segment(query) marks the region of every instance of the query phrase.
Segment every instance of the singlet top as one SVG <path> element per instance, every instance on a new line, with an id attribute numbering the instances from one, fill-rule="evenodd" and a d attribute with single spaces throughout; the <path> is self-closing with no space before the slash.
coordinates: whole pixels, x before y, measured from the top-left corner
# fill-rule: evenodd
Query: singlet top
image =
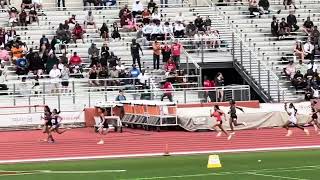
<path id="1" fill-rule="evenodd" d="M 221 115 L 222 115 L 220 112 L 216 111 L 214 111 L 212 115 L 216 118 L 217 121 L 222 121 Z"/>
<path id="2" fill-rule="evenodd" d="M 97 72 L 95 71 L 91 71 L 91 73 L 89 75 L 89 79 L 96 79 L 97 77 Z"/>
<path id="3" fill-rule="evenodd" d="M 230 106 L 230 114 L 232 115 L 236 115 L 236 107 L 234 106 Z"/>
<path id="4" fill-rule="evenodd" d="M 290 118 L 295 118 L 296 117 L 294 108 L 289 108 Z"/>
<path id="5" fill-rule="evenodd" d="M 52 124 L 51 117 L 51 113 L 49 112 L 45 112 L 44 115 L 44 120 L 46 121 L 46 125 L 49 126 L 53 125 Z"/>
<path id="6" fill-rule="evenodd" d="M 57 115 L 53 115 L 51 119 L 52 125 L 58 125 L 59 124 L 58 119 L 59 116 Z"/>

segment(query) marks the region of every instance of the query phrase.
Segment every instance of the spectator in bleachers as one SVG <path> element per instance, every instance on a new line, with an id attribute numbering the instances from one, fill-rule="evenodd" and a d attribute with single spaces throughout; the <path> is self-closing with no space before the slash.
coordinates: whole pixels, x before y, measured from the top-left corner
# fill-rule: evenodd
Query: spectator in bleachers
<path id="1" fill-rule="evenodd" d="M 305 65 L 301 59 L 300 59 L 297 65 L 296 66 L 296 70 L 301 72 L 302 75 L 303 73 L 303 75 L 307 73 L 308 67 L 306 64 Z"/>
<path id="2" fill-rule="evenodd" d="M 62 89 L 62 93 L 68 93 L 69 80 L 70 76 L 70 71 L 67 64 L 64 64 L 63 69 L 61 71 L 61 81 Z"/>
<path id="3" fill-rule="evenodd" d="M 218 87 L 222 87 L 222 89 L 217 89 L 216 94 L 217 92 L 217 96 L 218 102 L 223 102 L 224 100 L 224 90 L 223 86 L 225 85 L 224 76 L 223 77 L 222 73 L 218 72 L 214 80 L 215 85 Z"/>
<path id="4" fill-rule="evenodd" d="M 89 71 L 89 85 L 92 86 L 99 86 L 98 82 L 96 81 L 98 74 L 97 68 L 96 65 L 93 65 Z"/>
<path id="5" fill-rule="evenodd" d="M 292 80 L 296 72 L 296 70 L 293 60 L 289 60 L 289 64 L 284 68 L 284 72 L 287 77 L 289 77 L 290 80 Z"/>
<path id="6" fill-rule="evenodd" d="M 162 58 L 162 62 L 166 63 L 170 58 L 171 56 L 171 48 L 168 44 L 167 42 L 164 42 L 163 46 L 161 48 Z"/>
<path id="7" fill-rule="evenodd" d="M 42 0 L 32 0 L 33 4 L 33 6 L 34 8 L 39 10 L 42 9 Z"/>
<path id="8" fill-rule="evenodd" d="M 151 18 L 153 23 L 157 25 L 160 24 L 162 15 L 161 14 L 157 8 L 156 8 L 152 14 Z"/>
<path id="9" fill-rule="evenodd" d="M 11 57 L 8 50 L 6 49 L 2 46 L 0 46 L 0 67 L 1 65 L 3 66 L 10 65 L 11 61 Z"/>
<path id="10" fill-rule="evenodd" d="M 32 56 L 28 59 L 29 63 L 29 71 L 32 71 L 34 75 L 36 75 L 41 76 L 43 73 L 45 68 L 44 67 L 44 63 L 38 53 L 39 52 L 37 52 L 33 53 L 33 56 Z"/>
<path id="11" fill-rule="evenodd" d="M 295 0 L 283 0 L 283 4 L 285 7 L 286 10 L 288 5 L 289 7 L 289 9 L 291 5 L 294 6 L 294 9 L 297 9 L 295 5 Z"/>
<path id="12" fill-rule="evenodd" d="M 294 55 L 298 57 L 303 61 L 304 59 L 305 54 L 304 49 L 302 45 L 301 41 L 297 41 L 295 46 L 294 49 Z"/>
<path id="13" fill-rule="evenodd" d="M 58 39 L 62 42 L 67 43 L 70 41 L 71 36 L 70 32 L 65 29 L 64 28 L 62 23 L 60 23 L 58 28 L 56 32 L 57 38 Z"/>
<path id="14" fill-rule="evenodd" d="M 153 30 L 151 34 L 151 40 L 157 40 L 155 39 L 163 41 L 165 39 L 165 35 L 163 29 L 160 25 L 161 24 L 155 24 L 157 25 L 153 26 Z"/>
<path id="15" fill-rule="evenodd" d="M 111 34 L 111 36 L 115 41 L 115 39 L 119 39 L 119 42 L 121 40 L 121 36 L 119 32 L 119 28 L 117 23 L 115 21 L 112 26 L 113 28 L 113 30 Z"/>
<path id="16" fill-rule="evenodd" d="M 152 0 L 150 0 L 148 4 L 147 8 L 152 14 L 156 8 L 158 8 L 156 3 Z"/>
<path id="17" fill-rule="evenodd" d="M 313 59 L 314 57 L 314 51 L 315 47 L 311 42 L 310 38 L 308 38 L 307 42 L 304 44 L 303 49 L 304 47 L 305 58 L 308 59 Z"/>
<path id="18" fill-rule="evenodd" d="M 175 62 L 174 62 L 170 57 L 165 65 L 165 67 L 164 67 L 166 72 L 166 76 L 167 76 L 171 75 L 176 74 L 177 67 Z"/>
<path id="19" fill-rule="evenodd" d="M 137 0 L 133 1 L 132 9 L 132 13 L 134 19 L 137 15 L 141 15 L 144 9 L 143 4 L 139 1 L 141 0 Z"/>
<path id="20" fill-rule="evenodd" d="M 147 24 L 142 28 L 143 34 L 149 42 L 151 39 L 151 34 L 153 31 L 153 24 Z"/>
<path id="21" fill-rule="evenodd" d="M 124 72 L 126 68 L 124 65 L 125 64 L 120 61 L 118 61 L 116 66 L 115 66 L 117 70 L 121 73 L 123 71 Z"/>
<path id="22" fill-rule="evenodd" d="M 99 69 L 98 78 L 100 79 L 99 84 L 103 86 L 106 86 L 107 85 L 107 81 L 103 79 L 107 79 L 109 75 L 108 70 L 105 66 L 102 66 L 100 70 Z"/>
<path id="23" fill-rule="evenodd" d="M 58 36 L 54 36 L 52 40 L 51 39 L 50 48 L 54 53 L 56 49 L 56 44 L 58 47 L 61 41 L 56 37 Z M 60 49 L 59 47 L 58 50 Z"/>
<path id="24" fill-rule="evenodd" d="M 121 18 L 126 11 L 127 14 L 131 14 L 131 12 L 128 8 L 128 7 L 127 3 L 119 12 L 119 16 L 120 20 Z"/>
<path id="25" fill-rule="evenodd" d="M 65 0 L 57 0 L 57 6 L 59 7 L 59 11 L 62 4 L 63 10 L 67 9 L 64 7 L 66 7 L 65 4 Z"/>
<path id="26" fill-rule="evenodd" d="M 5 39 L 6 33 L 4 28 L 0 27 L 0 46 L 3 46 L 3 48 L 5 43 L 6 43 Z"/>
<path id="27" fill-rule="evenodd" d="M 180 61 L 181 49 L 183 48 L 181 44 L 179 43 L 177 39 L 176 39 L 174 43 L 171 46 L 172 59 L 176 64 L 178 70 L 180 66 Z"/>
<path id="28" fill-rule="evenodd" d="M 82 63 L 81 57 L 77 55 L 77 51 L 76 53 L 75 51 L 71 57 L 70 56 L 69 65 L 71 69 L 72 67 L 81 65 Z"/>
<path id="29" fill-rule="evenodd" d="M 165 38 L 167 41 L 168 37 L 169 37 L 171 36 L 169 35 L 174 33 L 173 28 L 173 27 L 169 22 L 165 22 L 163 28 L 165 34 Z"/>
<path id="30" fill-rule="evenodd" d="M 119 69 L 118 71 L 114 65 L 111 70 L 109 72 L 109 76 L 111 79 L 115 78 L 119 78 L 120 73 Z M 110 80 L 110 85 L 118 85 L 119 83 L 119 81 L 117 80 L 112 80 L 111 82 Z"/>
<path id="31" fill-rule="evenodd" d="M 102 47 L 101 48 L 101 58 L 105 60 L 106 61 L 102 61 L 100 60 L 101 65 L 107 67 L 107 59 L 108 59 L 110 55 L 109 48 L 107 42 L 104 42 Z"/>
<path id="32" fill-rule="evenodd" d="M 124 11 L 124 12 L 120 19 L 120 26 L 122 27 L 128 25 L 128 19 L 133 19 L 131 13 L 129 13 L 126 11 Z"/>
<path id="33" fill-rule="evenodd" d="M 65 20 L 63 26 L 63 28 L 67 31 L 71 30 L 70 29 L 69 22 L 68 20 Z"/>
<path id="34" fill-rule="evenodd" d="M 164 84 L 161 89 L 163 89 L 163 91 L 164 91 L 162 96 L 161 97 L 161 101 L 165 100 L 164 99 L 164 97 L 167 97 L 171 103 L 172 101 L 173 103 L 173 98 L 172 91 L 174 90 L 173 87 L 172 83 L 168 80 L 170 79 L 166 79 L 166 82 Z"/>
<path id="35" fill-rule="evenodd" d="M 203 21 L 202 17 L 199 15 L 198 15 L 194 22 L 194 25 L 197 27 L 198 31 L 205 31 L 204 27 L 205 23 Z"/>
<path id="36" fill-rule="evenodd" d="M 159 69 L 160 58 L 161 50 L 161 46 L 160 42 L 159 42 L 156 40 L 155 40 L 152 46 L 153 50 L 153 68 L 155 69 Z"/>
<path id="37" fill-rule="evenodd" d="M 289 13 L 289 15 L 287 17 L 287 22 L 289 26 L 290 30 L 290 31 L 294 31 L 294 32 L 298 30 L 299 28 L 299 26 L 297 24 L 297 20 L 295 15 L 294 14 L 295 11 L 294 10 L 290 10 Z"/>
<path id="38" fill-rule="evenodd" d="M 278 37 L 279 35 L 279 24 L 277 19 L 274 15 L 273 17 L 273 21 L 271 23 L 271 31 L 272 35 Z"/>
<path id="39" fill-rule="evenodd" d="M 29 15 L 29 23 L 32 24 L 33 22 L 37 22 L 38 26 L 39 26 L 39 20 L 38 15 L 35 9 L 31 9 L 29 12 L 28 17 Z"/>
<path id="40" fill-rule="evenodd" d="M 313 27 L 314 26 L 312 20 L 311 22 L 310 17 L 307 17 L 307 20 L 304 22 L 303 27 L 304 32 L 308 35 L 309 35 Z"/>
<path id="41" fill-rule="evenodd" d="M 292 82 L 292 84 L 295 88 L 297 91 L 300 87 L 301 88 L 305 87 L 306 84 L 304 80 L 303 74 L 302 74 L 298 69 L 293 77 Z"/>
<path id="42" fill-rule="evenodd" d="M 85 24 L 85 29 L 87 29 L 88 25 L 93 25 L 95 30 L 96 28 L 96 24 L 94 16 L 92 13 L 92 11 L 88 11 L 88 15 L 85 17 L 84 26 Z"/>
<path id="43" fill-rule="evenodd" d="M 11 47 L 11 52 L 14 60 L 15 59 L 22 58 L 23 54 L 23 50 L 19 45 L 18 43 L 14 43 L 12 49 Z"/>
<path id="44" fill-rule="evenodd" d="M 60 62 L 59 61 L 55 54 L 54 53 L 50 53 L 48 56 L 46 61 L 44 60 L 44 56 L 43 58 L 43 62 L 47 63 L 46 64 L 46 70 L 49 74 L 51 70 L 55 65 L 58 66 L 56 65 Z"/>
<path id="45" fill-rule="evenodd" d="M 49 76 L 51 80 L 50 80 L 52 87 L 51 92 L 54 93 L 59 93 L 59 82 L 61 74 L 60 70 L 58 69 L 56 64 L 55 64 L 50 71 Z"/>
<path id="46" fill-rule="evenodd" d="M 133 64 L 131 69 L 129 73 L 131 78 L 137 78 L 139 75 L 141 71 L 136 67 L 136 64 Z"/>
<path id="47" fill-rule="evenodd" d="M 132 39 L 132 43 L 130 48 L 131 52 L 131 55 L 133 60 L 133 64 L 136 64 L 137 61 L 140 70 L 141 72 L 141 67 L 140 54 L 140 50 L 142 55 L 143 55 L 143 52 L 141 47 L 140 44 L 139 45 L 136 41 L 136 39 Z"/>
<path id="48" fill-rule="evenodd" d="M 105 41 L 108 40 L 109 40 L 109 31 L 108 27 L 106 23 L 103 23 L 102 27 L 100 29 L 100 37 L 102 37 Z"/>
<path id="49" fill-rule="evenodd" d="M 207 16 L 205 22 L 204 21 L 205 30 L 210 30 L 212 23 L 210 17 L 211 16 Z"/>
<path id="50" fill-rule="evenodd" d="M 18 11 L 15 7 L 11 7 L 8 12 L 9 14 L 9 20 L 10 26 L 15 26 L 18 22 Z"/>
<path id="51" fill-rule="evenodd" d="M 20 26 L 25 26 L 26 28 L 27 24 L 27 16 L 28 16 L 25 10 L 22 10 L 20 14 L 19 15 L 19 20 Z"/>
<path id="52" fill-rule="evenodd" d="M 75 14 L 71 14 L 73 15 L 68 19 L 69 24 L 71 24 L 75 25 L 77 23 L 76 19 L 76 15 Z"/>
<path id="53" fill-rule="evenodd" d="M 101 6 L 107 7 L 108 5 L 109 7 L 112 6 L 116 5 L 116 0 L 101 0 Z"/>
<path id="54" fill-rule="evenodd" d="M 264 11 L 262 7 L 260 7 L 257 0 L 249 0 L 249 9 L 250 15 L 256 16 L 264 14 Z"/>
<path id="55" fill-rule="evenodd" d="M 74 43 L 77 43 L 77 39 L 81 39 L 84 44 L 84 37 L 83 35 L 85 32 L 79 24 L 77 23 L 74 28 L 73 31 L 72 35 Z"/>
<path id="56" fill-rule="evenodd" d="M 100 50 L 97 48 L 95 43 L 92 43 L 88 50 L 88 54 L 91 61 L 90 67 L 93 67 L 91 66 L 95 65 L 97 66 L 99 62 L 99 60 Z"/>
<path id="57" fill-rule="evenodd" d="M 119 94 L 118 95 L 115 99 L 115 101 L 126 101 L 126 96 L 124 94 L 123 90 L 119 90 Z"/>
<path id="58" fill-rule="evenodd" d="M 310 75 L 311 76 L 313 76 L 314 72 L 318 71 L 317 70 L 317 66 L 318 68 L 317 63 L 316 65 L 313 59 L 309 61 L 308 66 L 308 70 L 306 76 L 306 77 Z M 309 71 L 310 69 L 310 73 Z"/>
<path id="59" fill-rule="evenodd" d="M 185 33 L 185 29 L 184 25 L 180 22 L 177 22 L 174 28 L 174 32 L 175 38 L 184 38 Z"/>
<path id="60" fill-rule="evenodd" d="M 109 67 L 112 68 L 113 66 L 117 66 L 119 60 L 120 60 L 115 54 L 114 56 L 114 52 L 110 52 L 110 56 L 108 57 Z"/>
<path id="61" fill-rule="evenodd" d="M 151 17 L 151 13 L 148 8 L 145 8 L 143 12 L 142 13 L 142 21 L 144 25 L 147 24 L 151 23 L 150 22 Z"/>
<path id="62" fill-rule="evenodd" d="M 28 72 L 28 65 L 29 67 L 28 61 L 25 57 L 25 56 L 20 57 L 22 58 L 17 58 L 16 61 L 16 74 L 19 75 L 26 75 Z"/>
<path id="63" fill-rule="evenodd" d="M 279 26 L 279 35 L 280 35 L 279 39 L 283 39 L 290 34 L 290 30 L 289 26 L 286 21 L 285 18 L 282 18 L 280 23 Z"/>
<path id="64" fill-rule="evenodd" d="M 314 26 L 312 29 L 311 34 L 310 32 L 310 37 L 311 43 L 315 45 L 315 46 L 319 44 L 319 41 L 320 33 L 317 27 L 318 26 Z"/>
<path id="65" fill-rule="evenodd" d="M 196 27 L 193 23 L 192 21 L 190 22 L 189 23 L 186 27 L 185 29 L 186 31 L 186 36 L 189 38 L 193 38 L 196 33 L 197 28 Z"/>
<path id="66" fill-rule="evenodd" d="M 147 45 L 147 41 L 148 41 L 146 37 L 144 37 L 143 32 L 143 26 L 141 23 L 137 28 L 136 40 L 137 42 L 138 43 L 143 46 L 146 46 Z"/>
<path id="67" fill-rule="evenodd" d="M 140 74 L 139 74 L 137 78 L 139 79 L 139 83 L 142 85 L 146 85 L 148 83 L 149 77 L 145 74 L 145 70 L 142 70 Z"/>
<path id="68" fill-rule="evenodd" d="M 34 3 L 33 5 L 32 0 L 22 0 L 21 7 L 21 9 L 26 9 L 24 8 L 30 9 L 34 7 Z"/>
<path id="69" fill-rule="evenodd" d="M 136 31 L 137 27 L 136 29 L 136 18 L 128 18 L 124 21 L 126 22 L 124 26 L 123 27 L 124 30 L 128 32 L 132 32 Z"/>
<path id="70" fill-rule="evenodd" d="M 43 34 L 41 39 L 40 40 L 40 47 L 43 45 L 45 45 L 47 49 L 50 47 L 49 39 L 44 35 L 46 34 Z"/>

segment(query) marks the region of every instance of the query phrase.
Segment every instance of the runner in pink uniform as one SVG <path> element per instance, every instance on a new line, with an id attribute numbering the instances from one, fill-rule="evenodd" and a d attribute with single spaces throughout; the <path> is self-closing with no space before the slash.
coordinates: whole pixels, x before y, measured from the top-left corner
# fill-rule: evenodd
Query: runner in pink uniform
<path id="1" fill-rule="evenodd" d="M 212 116 L 216 118 L 217 123 L 213 126 L 214 129 L 218 131 L 217 128 L 217 127 L 221 130 L 217 135 L 217 137 L 221 136 L 221 131 L 228 136 L 228 140 L 230 140 L 232 138 L 232 134 L 228 134 L 226 130 L 222 127 L 222 122 L 223 124 L 222 117 L 220 116 L 224 115 L 225 120 L 227 121 L 225 114 L 222 110 L 221 111 L 218 105 L 214 105 L 214 111 L 215 112 L 211 113 L 211 118 Z"/>

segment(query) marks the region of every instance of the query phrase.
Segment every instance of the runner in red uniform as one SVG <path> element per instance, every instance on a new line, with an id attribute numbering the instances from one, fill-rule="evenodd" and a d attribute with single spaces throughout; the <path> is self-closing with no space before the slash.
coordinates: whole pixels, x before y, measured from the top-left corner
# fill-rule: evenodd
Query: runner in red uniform
<path id="1" fill-rule="evenodd" d="M 225 113 L 221 110 L 220 109 L 218 105 L 215 105 L 214 107 L 214 111 L 215 112 L 211 113 L 211 118 L 212 116 L 216 118 L 217 123 L 213 126 L 214 129 L 218 131 L 216 128 L 218 127 L 222 132 L 228 136 L 228 140 L 230 140 L 232 138 L 232 134 L 228 134 L 226 130 L 222 127 L 222 122 L 223 124 L 222 118 L 221 116 L 223 115 L 225 119 L 225 121 L 227 121 Z M 217 137 L 221 136 L 221 132 L 220 131 L 217 135 Z"/>

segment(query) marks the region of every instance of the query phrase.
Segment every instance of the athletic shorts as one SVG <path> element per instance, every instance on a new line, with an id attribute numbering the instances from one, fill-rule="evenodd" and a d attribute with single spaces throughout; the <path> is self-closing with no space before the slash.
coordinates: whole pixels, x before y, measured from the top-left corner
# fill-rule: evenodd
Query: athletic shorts
<path id="1" fill-rule="evenodd" d="M 316 113 L 313 113 L 311 117 L 313 118 L 311 119 L 318 119 L 318 117 Z"/>
<path id="2" fill-rule="evenodd" d="M 233 119 L 237 119 L 237 115 L 236 114 L 232 114 L 229 116 Z"/>
<path id="3" fill-rule="evenodd" d="M 293 117 L 290 117 L 289 120 L 291 123 L 296 124 L 297 124 L 297 119 Z"/>

